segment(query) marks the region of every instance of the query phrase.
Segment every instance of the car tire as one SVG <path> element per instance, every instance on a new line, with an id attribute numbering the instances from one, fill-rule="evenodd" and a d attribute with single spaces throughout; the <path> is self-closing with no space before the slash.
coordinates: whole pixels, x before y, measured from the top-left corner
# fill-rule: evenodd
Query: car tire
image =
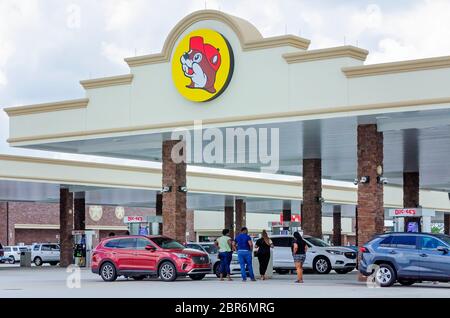
<path id="1" fill-rule="evenodd" d="M 57 262 L 50 262 L 49 264 L 52 266 L 55 266 L 59 263 Z"/>
<path id="2" fill-rule="evenodd" d="M 13 257 L 12 255 L 8 257 L 8 260 L 9 264 L 15 264 L 16 261 L 15 260 L 14 255 Z"/>
<path id="3" fill-rule="evenodd" d="M 220 262 L 218 262 L 214 265 L 213 270 L 213 271 L 217 278 L 220 278 Z"/>
<path id="4" fill-rule="evenodd" d="M 286 269 L 276 269 L 275 272 L 280 275 L 284 275 L 289 274 L 290 270 Z"/>
<path id="5" fill-rule="evenodd" d="M 393 285 L 396 281 L 396 273 L 394 269 L 388 264 L 380 264 L 376 270 L 375 271 L 374 276 L 375 282 L 378 286 L 383 287 L 389 287 Z"/>
<path id="6" fill-rule="evenodd" d="M 112 282 L 116 280 L 117 278 L 117 271 L 114 265 L 110 262 L 107 262 L 103 263 L 100 269 L 100 275 L 104 281 L 108 282 Z"/>
<path id="7" fill-rule="evenodd" d="M 332 268 L 331 269 L 331 264 L 328 258 L 327 258 L 323 256 L 320 256 L 316 258 L 313 263 L 313 266 L 315 273 L 320 274 L 329 274 Z"/>
<path id="8" fill-rule="evenodd" d="M 335 269 L 335 272 L 338 274 L 347 274 L 353 271 L 353 269 Z"/>
<path id="9" fill-rule="evenodd" d="M 406 286 L 411 286 L 415 283 L 417 282 L 413 280 L 399 279 L 398 281 L 401 285 Z"/>
<path id="10" fill-rule="evenodd" d="M 40 257 L 35 257 L 33 261 L 36 266 L 42 266 L 43 264 L 42 258 Z"/>
<path id="11" fill-rule="evenodd" d="M 168 261 L 165 261 L 160 265 L 158 273 L 161 280 L 166 282 L 170 282 L 176 280 L 177 276 L 177 272 L 176 268 L 174 264 Z"/>
<path id="12" fill-rule="evenodd" d="M 133 279 L 137 281 L 141 281 L 145 279 L 147 277 L 144 275 L 140 275 L 138 276 L 132 276 L 132 280 Z"/>
<path id="13" fill-rule="evenodd" d="M 189 276 L 192 280 L 197 281 L 201 280 L 205 278 L 206 274 L 192 274 L 194 275 L 189 275 Z"/>

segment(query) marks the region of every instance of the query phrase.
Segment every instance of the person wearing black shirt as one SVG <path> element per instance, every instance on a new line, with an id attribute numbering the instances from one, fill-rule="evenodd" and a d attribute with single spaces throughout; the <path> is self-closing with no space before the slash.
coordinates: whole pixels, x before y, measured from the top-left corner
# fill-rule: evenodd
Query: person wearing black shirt
<path id="1" fill-rule="evenodd" d="M 268 265 L 270 260 L 271 254 L 271 248 L 273 248 L 273 244 L 265 230 L 263 230 L 261 238 L 257 240 L 255 246 L 257 249 L 257 255 L 259 262 L 259 268 L 262 281 L 267 279 L 266 273 Z"/>
<path id="2" fill-rule="evenodd" d="M 303 264 L 306 258 L 307 245 L 303 238 L 299 232 L 295 232 L 294 234 L 294 238 L 292 248 L 293 256 L 295 265 L 297 272 L 297 279 L 296 283 L 303 283 Z"/>

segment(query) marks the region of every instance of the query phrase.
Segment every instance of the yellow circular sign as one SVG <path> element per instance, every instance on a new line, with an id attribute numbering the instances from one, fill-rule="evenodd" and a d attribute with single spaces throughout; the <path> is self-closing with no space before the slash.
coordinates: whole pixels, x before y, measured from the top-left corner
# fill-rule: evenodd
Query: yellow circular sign
<path id="1" fill-rule="evenodd" d="M 192 32 L 183 38 L 179 43 L 175 50 L 172 61 L 172 75 L 173 81 L 177 89 L 186 99 L 196 102 L 204 102 L 212 100 L 216 98 L 225 91 L 232 77 L 234 69 L 234 57 L 232 49 L 226 38 L 221 34 L 215 31 L 208 29 L 201 29 Z"/>

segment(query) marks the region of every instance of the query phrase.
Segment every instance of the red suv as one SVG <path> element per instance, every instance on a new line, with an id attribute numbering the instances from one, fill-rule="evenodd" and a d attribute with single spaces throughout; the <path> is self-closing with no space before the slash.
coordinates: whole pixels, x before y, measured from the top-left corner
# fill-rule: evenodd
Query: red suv
<path id="1" fill-rule="evenodd" d="M 104 281 L 115 281 L 118 276 L 124 276 L 131 277 L 136 280 L 142 280 L 149 276 L 159 276 L 162 281 L 173 281 L 180 276 L 188 276 L 193 280 L 200 280 L 204 278 L 207 273 L 211 273 L 211 266 L 208 254 L 200 251 L 188 249 L 178 242 L 170 238 L 162 236 L 124 236 L 122 237 L 114 237 L 103 240 L 93 251 L 91 268 L 93 273 L 99 274 Z"/>

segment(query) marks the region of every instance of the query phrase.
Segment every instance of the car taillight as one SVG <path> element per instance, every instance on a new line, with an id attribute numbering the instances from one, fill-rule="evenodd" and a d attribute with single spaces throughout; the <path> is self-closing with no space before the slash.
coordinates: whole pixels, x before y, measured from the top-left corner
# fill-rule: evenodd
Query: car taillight
<path id="1" fill-rule="evenodd" d="M 361 247 L 359 251 L 361 252 L 359 253 L 370 253 L 370 251 L 365 247 Z"/>

